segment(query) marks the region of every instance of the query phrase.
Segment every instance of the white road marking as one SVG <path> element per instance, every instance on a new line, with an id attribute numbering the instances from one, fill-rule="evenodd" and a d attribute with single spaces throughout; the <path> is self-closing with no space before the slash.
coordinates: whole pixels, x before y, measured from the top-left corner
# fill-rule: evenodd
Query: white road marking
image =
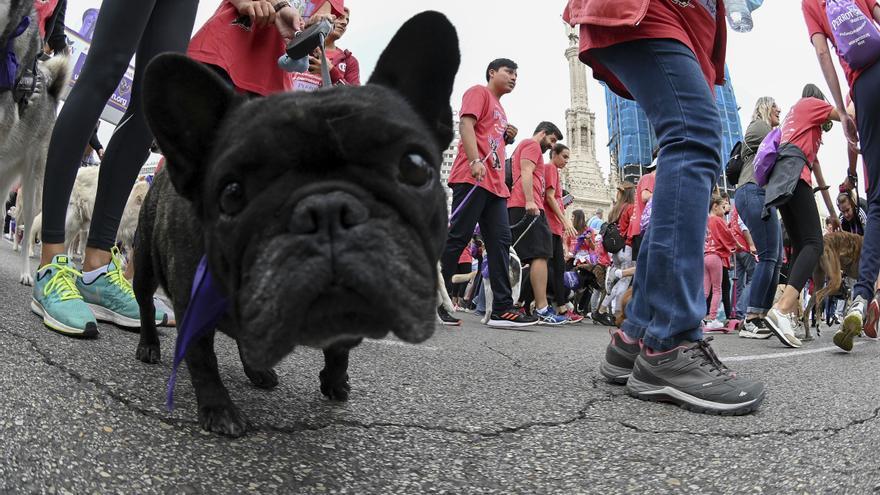
<path id="1" fill-rule="evenodd" d="M 844 352 L 836 346 L 828 346 L 814 349 L 764 354 L 727 357 L 722 357 L 722 362 L 735 362 L 752 361 L 776 359 L 787 358 L 820 353 L 835 350 L 842 352 Z M 866 341 L 855 342 L 854 347 L 870 343 Z"/>
<path id="2" fill-rule="evenodd" d="M 394 340 L 386 340 L 364 340 L 364 343 L 368 343 L 386 345 L 392 346 L 403 347 L 411 349 L 429 351 L 437 351 L 440 349 L 436 347 L 427 346 L 419 344 L 411 344 Z"/>

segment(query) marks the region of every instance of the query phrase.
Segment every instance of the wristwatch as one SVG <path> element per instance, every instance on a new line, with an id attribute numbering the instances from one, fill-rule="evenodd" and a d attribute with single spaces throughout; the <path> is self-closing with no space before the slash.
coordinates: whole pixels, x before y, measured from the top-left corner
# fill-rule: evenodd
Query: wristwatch
<path id="1" fill-rule="evenodd" d="M 290 7 L 290 4 L 288 0 L 282 0 L 280 1 L 274 5 L 274 10 L 277 14 L 280 10 L 286 7 Z"/>
<path id="2" fill-rule="evenodd" d="M 483 162 L 482 160 L 478 159 L 474 159 L 469 162 L 469 166 L 471 166 L 471 167 L 476 163 L 482 164 Z"/>

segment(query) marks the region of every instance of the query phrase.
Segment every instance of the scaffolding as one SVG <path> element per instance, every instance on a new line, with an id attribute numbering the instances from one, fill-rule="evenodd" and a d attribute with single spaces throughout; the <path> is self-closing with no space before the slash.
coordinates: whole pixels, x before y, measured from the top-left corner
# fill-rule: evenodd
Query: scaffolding
<path id="1" fill-rule="evenodd" d="M 656 136 L 643 110 L 633 101 L 622 98 L 615 94 L 606 87 L 605 92 L 608 116 L 607 121 L 609 140 L 608 145 L 612 163 L 616 163 L 620 169 L 621 179 L 634 183 L 643 175 L 646 166 L 651 164 L 653 151 L 657 141 Z M 725 67 L 725 85 L 716 87 L 715 96 L 722 123 L 722 168 L 725 166 L 731 151 L 737 142 L 742 140 L 742 128 L 739 114 L 739 110 L 728 69 Z M 719 187 L 729 191 L 733 188 L 727 184 L 723 170 L 719 178 Z"/>

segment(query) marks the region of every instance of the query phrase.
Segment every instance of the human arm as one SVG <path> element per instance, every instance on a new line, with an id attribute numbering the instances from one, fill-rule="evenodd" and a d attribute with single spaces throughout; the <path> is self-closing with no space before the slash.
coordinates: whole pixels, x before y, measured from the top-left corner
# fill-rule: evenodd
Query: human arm
<path id="1" fill-rule="evenodd" d="M 349 55 L 349 56 L 346 62 L 345 80 L 346 84 L 356 86 L 360 86 L 361 84 L 360 80 L 359 65 L 359 61 L 353 55 Z"/>
<path id="2" fill-rule="evenodd" d="M 485 178 L 486 172 L 485 166 L 480 160 L 475 129 L 476 121 L 475 117 L 471 115 L 466 115 L 461 117 L 459 127 L 462 145 L 470 166 L 471 174 L 476 180 L 480 181 Z"/>
<path id="3" fill-rule="evenodd" d="M 255 28 L 262 28 L 275 22 L 276 17 L 276 13 L 274 9 L 274 3 L 267 0 L 227 0 L 234 6 L 241 16 L 247 16 L 250 20 L 251 25 Z"/>
<path id="4" fill-rule="evenodd" d="M 522 159 L 520 162 L 520 179 L 523 190 L 525 201 L 525 210 L 530 215 L 539 215 L 540 211 L 537 205 L 533 192 L 533 174 L 536 168 L 536 163 L 527 159 Z"/>
<path id="5" fill-rule="evenodd" d="M 553 214 L 555 214 L 564 227 L 565 233 L 570 236 L 577 234 L 570 220 L 566 217 L 562 208 L 556 200 L 555 193 L 555 186 L 548 186 L 545 193 L 546 202 Z"/>
<path id="6" fill-rule="evenodd" d="M 827 39 L 823 33 L 814 33 L 811 38 L 819 64 L 827 84 L 831 91 L 835 106 L 834 110 L 829 117 L 842 123 L 845 135 L 851 149 L 858 149 L 858 133 L 854 120 L 846 113 L 838 76 L 831 57 Z"/>
<path id="7" fill-rule="evenodd" d="M 825 182 L 824 177 L 820 164 L 817 160 L 813 166 L 813 172 L 817 182 L 818 187 L 821 189 L 822 196 L 829 214 L 832 218 L 837 219 L 837 215 L 835 206 Z"/>

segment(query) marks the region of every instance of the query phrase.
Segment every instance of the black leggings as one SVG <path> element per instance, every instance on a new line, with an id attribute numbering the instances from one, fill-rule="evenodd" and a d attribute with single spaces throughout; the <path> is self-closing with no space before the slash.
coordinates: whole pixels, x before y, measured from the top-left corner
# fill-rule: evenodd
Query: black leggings
<path id="1" fill-rule="evenodd" d="M 117 231 L 126 202 L 138 173 L 148 156 L 152 137 L 142 112 L 142 87 L 144 71 L 150 59 L 163 52 L 185 52 L 190 40 L 199 0 L 105 0 L 102 4 L 89 54 L 78 79 L 59 115 L 51 138 L 44 181 L 42 238 L 45 243 L 59 244 L 64 242 L 66 211 L 82 154 L 106 103 L 117 87 L 136 51 L 136 63 L 129 106 L 107 147 L 100 171 L 98 188 L 87 246 L 109 251 L 115 243 Z"/>
<path id="2" fill-rule="evenodd" d="M 818 264 L 824 248 L 822 232 L 817 208 L 812 188 L 804 180 L 799 180 L 794 191 L 792 198 L 786 203 L 779 207 L 783 222 L 792 244 L 793 252 L 787 284 L 800 292 L 812 276 L 813 272 Z"/>
<path id="3" fill-rule="evenodd" d="M 547 292 L 553 294 L 553 301 L 560 307 L 568 303 L 568 291 L 564 284 L 565 264 L 563 243 L 561 236 L 553 234 L 553 255 L 552 259 L 548 260 L 548 286 L 550 290 Z"/>

